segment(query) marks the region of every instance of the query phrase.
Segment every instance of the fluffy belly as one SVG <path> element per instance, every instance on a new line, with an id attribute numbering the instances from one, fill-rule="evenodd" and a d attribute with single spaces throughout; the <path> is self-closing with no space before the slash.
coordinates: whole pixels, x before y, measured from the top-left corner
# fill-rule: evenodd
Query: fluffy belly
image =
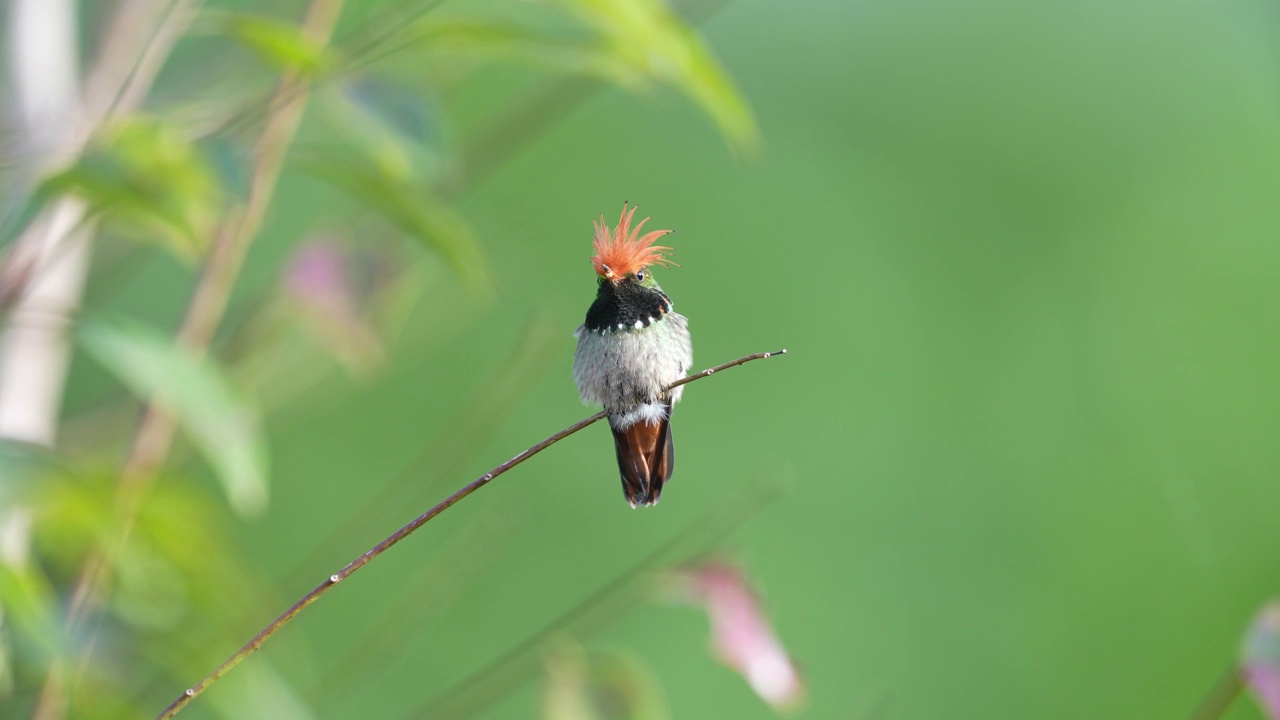
<path id="1" fill-rule="evenodd" d="M 635 411 L 638 406 L 664 401 L 673 403 L 679 400 L 683 388 L 676 388 L 669 397 L 662 395 L 663 388 L 686 375 L 692 364 L 692 351 L 686 318 L 672 311 L 644 329 L 593 333 L 580 326 L 575 334 L 578 340 L 574 363 L 574 377 L 583 401 L 589 404 L 601 404 L 609 414 L 624 414 Z"/>

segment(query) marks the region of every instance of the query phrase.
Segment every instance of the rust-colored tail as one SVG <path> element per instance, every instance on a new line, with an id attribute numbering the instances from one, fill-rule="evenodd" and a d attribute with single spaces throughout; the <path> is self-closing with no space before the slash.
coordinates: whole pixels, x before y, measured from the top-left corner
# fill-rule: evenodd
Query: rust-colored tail
<path id="1" fill-rule="evenodd" d="M 612 428 L 624 494 L 632 506 L 657 504 L 664 485 L 670 478 L 674 467 L 674 452 L 669 420 L 670 408 L 668 403 L 664 418 L 654 421 L 642 420 L 622 430 Z"/>

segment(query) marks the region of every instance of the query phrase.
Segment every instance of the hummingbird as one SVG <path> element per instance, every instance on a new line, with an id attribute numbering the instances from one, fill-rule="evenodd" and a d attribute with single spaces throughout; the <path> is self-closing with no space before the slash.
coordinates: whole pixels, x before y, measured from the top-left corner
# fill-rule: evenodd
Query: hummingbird
<path id="1" fill-rule="evenodd" d="M 640 235 L 648 216 L 633 227 L 632 220 L 636 210 L 625 203 L 616 229 L 609 229 L 602 214 L 594 223 L 594 255 L 591 259 L 597 278 L 597 294 L 576 334 L 577 341 L 572 372 L 583 403 L 603 405 L 613 435 L 624 495 L 632 507 L 656 504 L 675 466 L 670 421 L 672 406 L 680 400 L 683 388 L 665 389 L 685 376 L 692 364 L 692 348 L 687 319 L 674 311 L 673 304 L 652 275 L 653 266 L 675 266 L 664 255 L 673 248 L 652 244 L 671 230 L 656 230 Z"/>

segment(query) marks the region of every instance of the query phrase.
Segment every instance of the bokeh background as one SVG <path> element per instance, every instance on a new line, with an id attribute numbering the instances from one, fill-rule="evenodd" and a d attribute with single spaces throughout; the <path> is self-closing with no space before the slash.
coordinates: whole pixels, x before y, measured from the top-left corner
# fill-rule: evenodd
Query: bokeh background
<path id="1" fill-rule="evenodd" d="M 76 345 L 56 450 L 9 472 L 10 500 L 40 507 L 31 554 L 45 581 L 50 643 L 20 623 L 9 583 L 5 717 L 28 717 L 54 657 L 90 658 L 70 716 L 151 716 L 315 583 L 467 481 L 585 414 L 571 381 L 572 333 L 593 297 L 590 220 L 632 202 L 672 235 L 677 263 L 657 277 L 692 326 L 697 367 L 785 347 L 789 355 L 747 365 L 689 387 L 673 419 L 679 467 L 658 508 L 632 511 L 621 498 L 609 433 L 594 425 L 499 479 L 344 582 L 184 711 L 183 717 L 571 717 L 547 708 L 548 677 L 573 654 L 626 668 L 621 685 L 651 707 L 582 717 L 767 718 L 778 714 L 708 650 L 708 617 L 693 606 L 668 602 L 652 574 L 711 548 L 745 568 L 782 643 L 803 668 L 808 694 L 799 718 L 1185 718 L 1236 659 L 1250 619 L 1279 586 L 1280 350 L 1275 326 L 1280 297 L 1280 15 L 1263 2 L 677 2 L 674 19 L 641 33 L 636 18 L 667 18 L 660 3 L 626 2 L 613 40 L 588 3 L 346 2 L 334 32 L 337 64 L 324 66 L 211 350 L 228 385 L 258 409 L 269 466 L 269 502 L 258 514 L 238 515 L 199 445 L 180 435 L 143 509 L 136 564 L 118 570 L 95 642 L 57 630 L 77 568 L 109 529 L 117 473 L 139 417 L 138 384 L 102 361 L 102 344 Z M 157 78 L 141 110 L 191 146 L 211 179 L 210 228 L 248 187 L 268 93 L 299 51 L 272 35 L 256 49 L 221 13 L 256 13 L 293 27 L 307 3 L 208 2 Z M 105 226 L 96 243 L 81 317 L 112 327 L 121 317 L 170 339 L 184 313 L 204 256 L 139 223 Z M 474 23 L 386 51 L 385 28 L 430 21 Z M 89 56 L 110 4 L 80 3 L 80 37 Z M 603 42 L 623 69 L 574 55 L 580 38 Z M 1223 717 L 1262 717 L 1247 696 Z M 168 512 L 201 521 L 163 530 Z M 5 177 L 20 189 L 16 149 Z M 604 587 L 603 602 L 573 611 Z"/>

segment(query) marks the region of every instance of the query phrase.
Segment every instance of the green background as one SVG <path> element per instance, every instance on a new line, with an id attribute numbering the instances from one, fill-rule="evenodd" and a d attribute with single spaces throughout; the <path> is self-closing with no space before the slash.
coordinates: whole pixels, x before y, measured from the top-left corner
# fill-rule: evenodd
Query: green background
<path id="1" fill-rule="evenodd" d="M 633 511 L 622 500 L 608 431 L 595 425 L 493 483 L 337 588 L 187 711 L 196 719 L 244 695 L 268 671 L 284 676 L 316 717 L 432 717 L 421 705 L 545 625 L 662 544 L 762 485 L 783 488 L 779 498 L 744 521 L 723 545 L 748 568 L 788 649 L 805 668 L 810 718 L 1183 718 L 1233 659 L 1248 620 L 1277 589 L 1280 344 L 1277 339 L 1280 202 L 1280 16 L 1264 2 L 736 2 L 701 23 L 708 40 L 758 117 L 763 151 L 737 159 L 703 115 L 676 94 L 599 89 L 453 199 L 476 230 L 492 267 L 493 293 L 472 293 L 444 271 L 432 273 L 383 373 L 362 383 L 335 372 L 267 417 L 274 493 L 268 513 L 232 531 L 259 587 L 226 589 L 226 602 L 243 605 L 242 627 L 197 629 L 211 658 L 225 654 L 312 585 L 461 484 L 584 414 L 571 379 L 572 333 L 593 297 L 589 221 L 630 201 L 673 235 L 677 267 L 656 275 L 692 327 L 697 368 L 785 346 L 788 356 L 747 365 L 690 387 L 673 417 L 679 464 L 660 507 Z M 629 653 L 650 669 L 674 718 L 768 718 L 775 714 L 708 651 L 706 617 L 637 588 L 599 620 L 570 630 L 587 647 Z M 291 170 L 245 268 L 237 308 L 276 283 L 280 264 L 300 235 L 324 228 L 338 203 L 330 190 Z M 180 317 L 191 273 L 162 258 L 136 272 L 95 280 L 88 304 L 169 327 Z M 494 69 L 441 101 L 445 136 L 518 90 L 520 73 Z M 537 668 L 493 683 L 482 718 L 528 718 L 537 712 Z M 96 402 L 103 378 L 82 359 L 68 406 Z M 158 680 L 144 694 L 158 708 L 180 689 Z M 177 56 L 191 78 L 200 46 Z M 1257 717 L 1247 699 L 1229 717 Z"/>

